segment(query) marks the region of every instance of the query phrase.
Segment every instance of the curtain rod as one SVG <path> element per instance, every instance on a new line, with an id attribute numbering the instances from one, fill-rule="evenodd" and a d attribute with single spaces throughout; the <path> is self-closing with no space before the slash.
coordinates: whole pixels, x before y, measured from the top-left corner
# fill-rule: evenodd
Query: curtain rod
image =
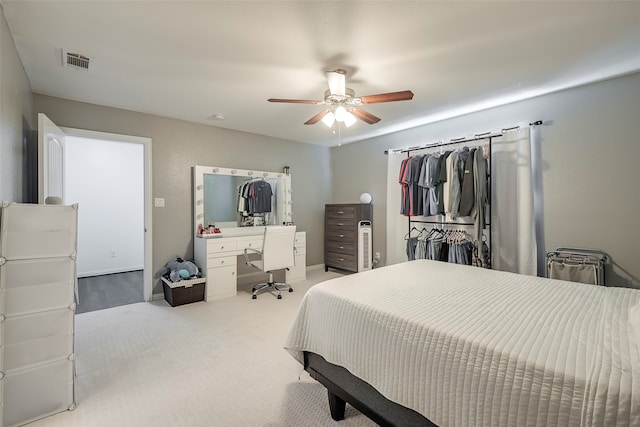
<path id="1" fill-rule="evenodd" d="M 503 136 L 503 134 L 509 131 L 520 129 L 520 125 L 508 128 L 502 128 L 500 134 L 493 134 L 490 132 L 475 134 L 473 138 L 469 138 L 463 137 L 450 139 L 449 143 L 441 141 L 425 145 L 411 147 L 398 149 L 385 150 L 383 154 L 396 153 L 403 153 L 422 149 L 446 146 L 449 145 L 476 141 L 489 138 L 494 138 Z M 541 125 L 543 122 L 539 120 L 528 124 L 531 126 Z"/>

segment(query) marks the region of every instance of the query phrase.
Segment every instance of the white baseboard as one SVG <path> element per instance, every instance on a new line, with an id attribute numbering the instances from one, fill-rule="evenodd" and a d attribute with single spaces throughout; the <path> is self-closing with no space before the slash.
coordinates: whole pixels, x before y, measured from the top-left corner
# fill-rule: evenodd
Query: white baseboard
<path id="1" fill-rule="evenodd" d="M 104 275 L 129 272 L 135 271 L 144 270 L 144 266 L 131 266 L 129 267 L 123 267 L 108 269 L 98 270 L 86 272 L 78 272 L 77 275 L 78 278 L 97 276 Z"/>
<path id="2" fill-rule="evenodd" d="M 324 269 L 325 265 L 323 264 L 315 264 L 317 265 L 307 266 L 306 270 L 308 271 L 319 270 Z"/>

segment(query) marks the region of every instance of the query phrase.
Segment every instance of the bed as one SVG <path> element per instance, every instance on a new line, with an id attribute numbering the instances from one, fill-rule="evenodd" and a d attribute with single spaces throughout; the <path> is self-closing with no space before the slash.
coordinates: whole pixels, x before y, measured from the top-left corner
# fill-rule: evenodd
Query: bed
<path id="1" fill-rule="evenodd" d="M 600 287 L 426 260 L 416 260 L 330 280 L 314 286 L 305 295 L 284 346 L 311 374 L 328 388 L 331 417 L 342 419 L 345 400 L 381 425 L 483 426 L 487 425 L 608 426 L 640 425 L 640 290 Z"/>

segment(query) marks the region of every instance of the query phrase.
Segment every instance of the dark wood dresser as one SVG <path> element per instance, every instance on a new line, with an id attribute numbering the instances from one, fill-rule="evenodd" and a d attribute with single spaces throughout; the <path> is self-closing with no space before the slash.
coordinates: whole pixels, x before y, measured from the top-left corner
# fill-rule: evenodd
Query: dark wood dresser
<path id="1" fill-rule="evenodd" d="M 358 272 L 358 225 L 360 221 L 368 221 L 372 224 L 372 204 L 327 204 L 325 207 L 325 272 L 330 268 L 345 270 L 354 272 Z"/>

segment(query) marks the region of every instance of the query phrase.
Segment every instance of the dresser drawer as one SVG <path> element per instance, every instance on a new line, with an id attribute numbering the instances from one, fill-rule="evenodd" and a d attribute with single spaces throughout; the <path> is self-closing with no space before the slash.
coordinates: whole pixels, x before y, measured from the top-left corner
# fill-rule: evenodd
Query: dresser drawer
<path id="1" fill-rule="evenodd" d="M 331 241 L 346 242 L 350 241 L 353 242 L 356 236 L 356 232 L 353 230 L 331 230 L 327 229 L 325 234 L 327 241 Z"/>
<path id="2" fill-rule="evenodd" d="M 237 256 L 225 256 L 223 257 L 209 258 L 207 261 L 207 268 L 214 268 L 226 266 L 233 266 L 237 265 Z"/>
<path id="3" fill-rule="evenodd" d="M 297 234 L 296 232 L 294 243 L 296 247 L 302 247 L 306 246 L 306 233 L 302 232 L 298 232 Z"/>
<path id="4" fill-rule="evenodd" d="M 236 239 L 211 239 L 207 241 L 207 250 L 208 258 L 212 254 L 214 254 L 236 250 Z"/>
<path id="5" fill-rule="evenodd" d="M 327 267 L 333 267 L 353 271 L 357 271 L 356 257 L 352 255 L 349 255 L 331 252 L 326 252 L 326 258 L 325 263 Z"/>
<path id="6" fill-rule="evenodd" d="M 327 230 L 334 230 L 338 231 L 343 230 L 349 230 L 353 231 L 356 227 L 356 224 L 354 220 L 343 219 L 337 218 L 327 218 L 326 222 L 326 226 Z"/>
<path id="7" fill-rule="evenodd" d="M 326 244 L 326 251 L 330 252 L 355 256 L 356 254 L 356 245 L 352 242 L 344 242 L 328 241 Z"/>
<path id="8" fill-rule="evenodd" d="M 356 216 L 355 207 L 350 207 L 344 206 L 346 207 L 327 207 L 326 212 L 326 217 L 329 219 L 349 219 L 354 220 Z"/>
<path id="9" fill-rule="evenodd" d="M 259 238 L 259 239 L 238 240 L 237 244 L 237 248 L 243 250 L 246 248 L 261 250 L 263 245 L 263 238 Z"/>

